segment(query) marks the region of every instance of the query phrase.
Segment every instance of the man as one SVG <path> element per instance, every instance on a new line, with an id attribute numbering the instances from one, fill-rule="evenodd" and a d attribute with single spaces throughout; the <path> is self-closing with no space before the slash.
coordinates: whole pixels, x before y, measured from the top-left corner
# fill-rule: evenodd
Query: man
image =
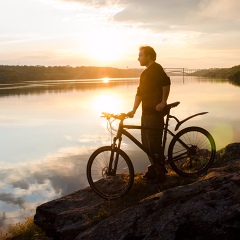
<path id="1" fill-rule="evenodd" d="M 162 138 L 164 122 L 164 115 L 163 110 L 166 105 L 170 90 L 170 78 L 166 74 L 160 64 L 156 63 L 156 52 L 152 47 L 148 46 L 142 46 L 139 50 L 139 55 L 138 60 L 141 66 L 146 66 L 146 69 L 142 73 L 140 77 L 140 81 L 135 98 L 133 109 L 129 113 L 130 116 L 133 117 L 141 102 L 142 104 L 142 110 L 141 127 L 156 127 L 160 130 L 153 130 L 141 129 L 141 136 L 143 145 L 150 150 L 151 153 L 155 154 L 156 158 L 155 159 L 149 158 L 151 165 L 148 166 L 148 169 L 144 176 L 146 179 L 150 179 L 155 183 L 160 183 L 165 181 L 165 172 L 160 160 Z"/>

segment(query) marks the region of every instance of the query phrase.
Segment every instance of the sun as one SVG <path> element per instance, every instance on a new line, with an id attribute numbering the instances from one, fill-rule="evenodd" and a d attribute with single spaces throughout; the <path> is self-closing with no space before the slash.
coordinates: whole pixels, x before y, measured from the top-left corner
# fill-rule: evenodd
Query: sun
<path id="1" fill-rule="evenodd" d="M 102 61 L 105 62 L 119 60 L 123 57 L 125 48 L 124 47 L 124 43 L 123 39 L 120 34 L 116 31 L 112 30 L 111 31 L 103 30 L 98 30 L 96 31 L 95 31 L 89 35 L 88 47 L 89 51 L 88 53 L 91 58 L 98 61 Z"/>

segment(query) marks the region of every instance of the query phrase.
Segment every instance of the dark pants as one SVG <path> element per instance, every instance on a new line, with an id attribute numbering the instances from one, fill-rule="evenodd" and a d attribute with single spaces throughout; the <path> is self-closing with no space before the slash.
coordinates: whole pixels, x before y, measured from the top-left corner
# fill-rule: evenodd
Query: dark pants
<path id="1" fill-rule="evenodd" d="M 159 156 L 160 158 L 161 151 L 162 137 L 163 133 L 164 121 L 164 117 L 161 115 L 143 115 L 141 119 L 141 123 L 142 127 L 155 127 L 160 129 L 142 129 L 141 132 L 142 143 L 151 153 Z M 159 164 L 159 162 L 155 163 L 154 161 L 155 160 L 150 157 L 149 158 L 151 164 Z"/>

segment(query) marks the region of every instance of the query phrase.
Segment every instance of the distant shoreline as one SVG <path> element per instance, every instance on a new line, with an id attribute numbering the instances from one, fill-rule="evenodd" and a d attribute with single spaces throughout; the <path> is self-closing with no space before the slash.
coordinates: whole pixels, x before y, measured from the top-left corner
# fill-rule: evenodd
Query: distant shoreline
<path id="1" fill-rule="evenodd" d="M 206 69 L 197 71 L 192 74 L 194 76 L 206 77 L 213 78 L 217 78 L 228 79 L 232 82 L 237 85 L 240 85 L 240 65 L 238 65 L 231 68 L 218 68 Z"/>
<path id="2" fill-rule="evenodd" d="M 18 83 L 24 81 L 31 81 L 54 80 L 65 80 L 86 79 L 90 79 L 113 78 L 130 78 L 139 77 L 143 69 L 132 68 L 130 69 L 121 69 L 109 67 L 87 67 L 83 66 L 79 67 L 61 66 L 51 66 L 47 67 L 43 66 L 10 66 L 0 65 L 0 84 Z"/>
<path id="3" fill-rule="evenodd" d="M 79 66 L 81 67 L 61 66 L 50 66 L 46 67 L 37 65 L 38 66 L 16 66 L 0 65 L 0 84 L 4 84 L 19 83 L 25 81 L 33 81 L 54 80 L 66 80 L 89 79 L 116 78 L 134 78 L 139 77 L 143 70 L 142 68 L 130 68 L 124 69 L 109 67 Z M 215 68 L 199 70 L 190 74 L 192 76 L 228 79 L 235 84 L 240 85 L 240 64 L 231 68 Z"/>

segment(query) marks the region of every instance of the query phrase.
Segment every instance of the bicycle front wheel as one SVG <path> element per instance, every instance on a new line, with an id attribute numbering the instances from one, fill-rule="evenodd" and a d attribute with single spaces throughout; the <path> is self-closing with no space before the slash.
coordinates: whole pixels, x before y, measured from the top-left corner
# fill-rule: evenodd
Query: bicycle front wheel
<path id="1" fill-rule="evenodd" d="M 110 158 L 112 150 L 111 146 L 105 146 L 96 150 L 90 157 L 87 166 L 87 178 L 90 185 L 93 190 L 101 197 L 105 199 L 111 200 L 116 199 L 122 197 L 128 193 L 132 186 L 134 181 L 134 171 L 132 163 L 130 159 L 126 153 L 120 149 L 113 149 L 113 162 L 111 167 L 110 164 Z M 112 171 L 113 167 L 116 162 L 117 161 L 116 173 Z"/>
<path id="2" fill-rule="evenodd" d="M 173 170 L 178 174 L 182 176 L 191 177 L 191 176 L 201 174 L 207 170 L 212 164 L 214 160 L 216 149 L 215 143 L 213 138 L 209 132 L 202 128 L 198 127 L 189 127 L 184 129 L 177 133 L 170 143 L 168 151 L 168 156 L 170 164 Z"/>

